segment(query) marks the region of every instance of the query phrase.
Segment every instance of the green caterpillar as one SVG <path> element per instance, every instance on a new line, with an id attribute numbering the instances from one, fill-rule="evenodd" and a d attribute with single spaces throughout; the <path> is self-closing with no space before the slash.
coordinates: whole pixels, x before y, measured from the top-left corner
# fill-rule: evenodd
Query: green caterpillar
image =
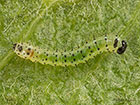
<path id="1" fill-rule="evenodd" d="M 123 54 L 125 51 L 127 47 L 127 45 L 126 41 L 122 40 L 121 42 L 120 39 L 118 37 L 113 35 L 108 38 L 105 34 L 105 37 L 101 37 L 97 39 L 93 39 L 93 41 L 91 42 L 86 42 L 84 46 L 78 47 L 70 51 L 58 52 L 57 51 L 53 52 L 49 51 L 46 49 L 38 49 L 37 47 L 33 47 L 33 46 L 26 43 L 17 43 L 13 44 L 13 48 L 15 53 L 22 58 L 26 59 L 30 59 L 33 62 L 40 62 L 42 64 L 49 64 L 55 66 L 69 66 L 69 65 L 73 66 L 77 65 L 81 63 L 85 63 L 88 59 L 92 58 L 98 54 L 104 51 L 115 52 L 119 54 Z"/>

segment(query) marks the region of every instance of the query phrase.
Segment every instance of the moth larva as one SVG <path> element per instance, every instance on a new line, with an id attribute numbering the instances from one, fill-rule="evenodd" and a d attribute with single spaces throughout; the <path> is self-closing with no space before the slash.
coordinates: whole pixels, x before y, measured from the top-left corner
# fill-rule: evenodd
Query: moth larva
<path id="1" fill-rule="evenodd" d="M 13 46 L 14 52 L 19 56 L 22 58 L 31 60 L 33 62 L 40 62 L 42 64 L 49 64 L 55 66 L 66 66 L 73 65 L 71 66 L 77 65 L 81 63 L 85 63 L 85 61 L 91 58 L 92 58 L 98 54 L 104 51 L 115 52 L 119 54 L 123 54 L 125 51 L 127 47 L 127 45 L 126 41 L 122 40 L 120 44 L 119 42 L 121 41 L 116 37 L 118 36 L 114 36 L 107 38 L 107 36 L 103 37 L 100 38 L 96 39 L 95 39 L 91 42 L 90 43 L 86 42 L 84 46 L 80 46 L 76 49 L 74 49 L 71 51 L 66 51 L 59 53 L 61 52 L 54 52 L 48 51 L 45 49 L 38 49 L 38 48 L 33 46 L 26 43 L 15 43 Z"/>

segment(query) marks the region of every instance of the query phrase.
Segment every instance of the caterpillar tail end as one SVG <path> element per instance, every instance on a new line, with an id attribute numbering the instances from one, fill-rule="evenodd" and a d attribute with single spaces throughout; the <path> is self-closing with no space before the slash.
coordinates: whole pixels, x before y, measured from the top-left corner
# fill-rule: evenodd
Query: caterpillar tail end
<path id="1" fill-rule="evenodd" d="M 13 46 L 13 50 L 15 50 L 17 43 L 14 43 Z"/>

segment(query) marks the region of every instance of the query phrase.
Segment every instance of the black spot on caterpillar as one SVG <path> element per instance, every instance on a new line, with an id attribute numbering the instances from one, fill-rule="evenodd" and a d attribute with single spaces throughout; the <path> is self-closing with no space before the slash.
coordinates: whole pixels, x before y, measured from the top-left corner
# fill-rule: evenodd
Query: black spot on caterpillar
<path id="1" fill-rule="evenodd" d="M 121 42 L 120 40 L 117 36 L 113 36 L 108 37 L 107 36 L 96 39 L 95 39 L 91 42 L 85 42 L 87 43 L 83 46 L 79 46 L 77 49 L 73 49 L 69 51 L 60 52 L 58 51 L 51 52 L 46 49 L 38 49 L 38 48 L 33 46 L 26 43 L 17 43 L 13 44 L 13 48 L 15 53 L 22 58 L 31 60 L 33 62 L 40 62 L 42 64 L 49 64 L 55 66 L 68 66 L 70 65 L 75 66 L 81 63 L 85 63 L 88 59 L 92 58 L 98 54 L 99 54 L 104 51 L 115 52 L 119 54 L 123 54 L 125 51 L 127 47 L 127 45 L 126 41 L 122 40 Z"/>
<path id="2" fill-rule="evenodd" d="M 118 39 L 116 38 L 114 41 L 114 48 L 116 48 L 118 43 Z"/>

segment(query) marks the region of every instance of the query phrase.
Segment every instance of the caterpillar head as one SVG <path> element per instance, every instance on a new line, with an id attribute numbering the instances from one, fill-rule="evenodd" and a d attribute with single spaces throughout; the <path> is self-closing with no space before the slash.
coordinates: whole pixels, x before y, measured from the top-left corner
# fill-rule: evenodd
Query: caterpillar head
<path id="1" fill-rule="evenodd" d="M 33 51 L 32 46 L 26 45 L 22 43 L 17 43 L 13 44 L 13 49 L 16 54 L 23 58 L 27 58 L 28 59 L 33 56 L 34 52 L 34 49 Z M 28 46 L 29 46 L 29 47 L 28 48 Z"/>
<path id="2" fill-rule="evenodd" d="M 122 46 L 117 49 L 117 53 L 119 54 L 123 54 L 125 51 L 127 47 L 127 45 L 126 41 L 122 40 L 122 45 L 121 43 Z"/>

